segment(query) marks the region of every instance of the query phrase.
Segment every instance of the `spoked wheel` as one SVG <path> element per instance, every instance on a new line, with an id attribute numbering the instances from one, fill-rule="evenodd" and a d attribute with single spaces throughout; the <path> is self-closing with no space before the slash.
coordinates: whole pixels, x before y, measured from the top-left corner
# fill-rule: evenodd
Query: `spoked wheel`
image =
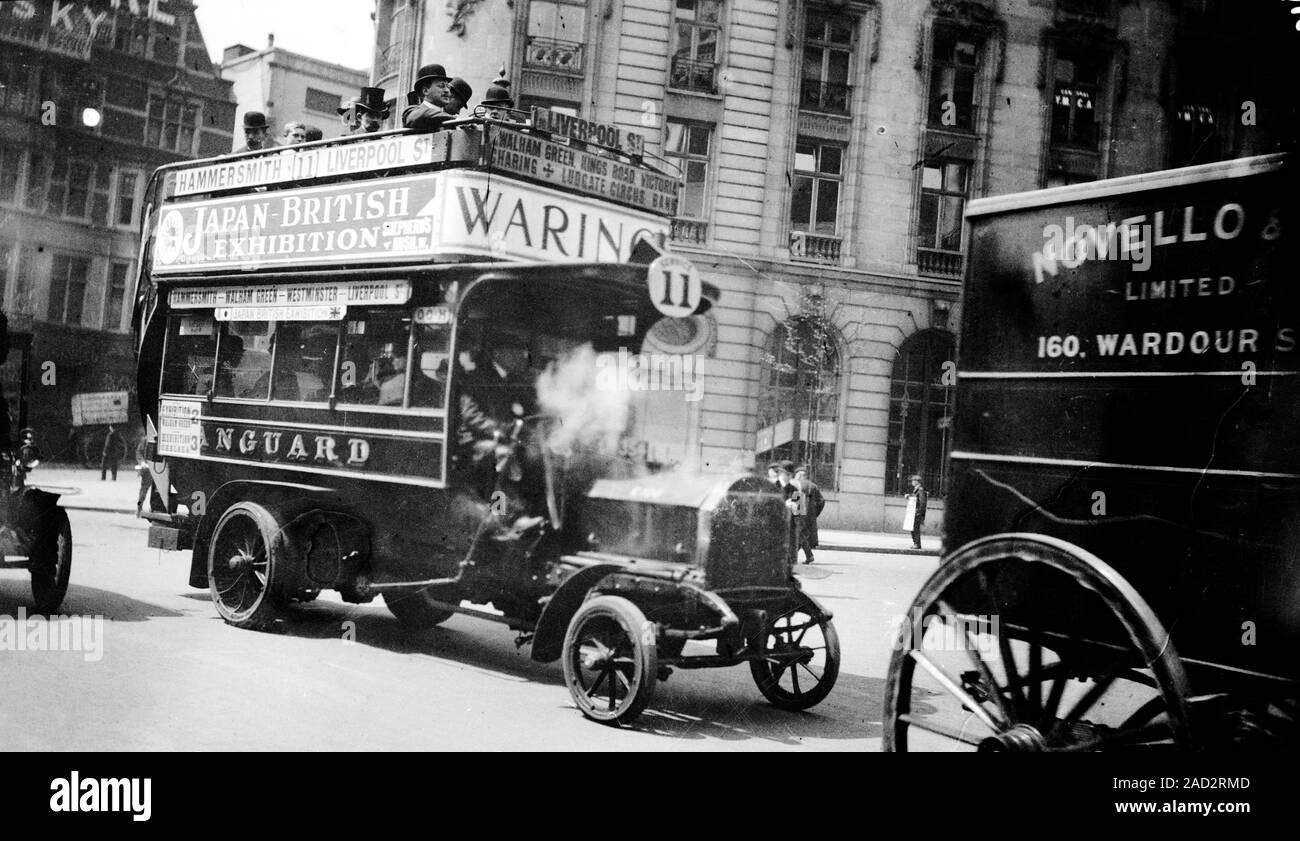
<path id="1" fill-rule="evenodd" d="M 72 556 L 72 539 L 70 525 L 66 512 L 61 508 L 55 507 L 43 516 L 37 532 L 34 537 L 29 567 L 35 612 L 50 613 L 56 611 L 62 603 L 68 589 Z"/>
<path id="2" fill-rule="evenodd" d="M 817 604 L 801 593 L 798 603 L 784 613 L 770 618 L 762 633 L 762 659 L 750 660 L 751 673 L 759 690 L 770 703 L 782 709 L 798 711 L 808 709 L 819 703 L 829 694 L 837 679 L 840 659 L 840 648 L 837 634 L 831 621 Z"/>
<path id="3" fill-rule="evenodd" d="M 411 591 L 388 591 L 383 593 L 383 598 L 388 609 L 404 626 L 417 630 L 429 630 L 443 623 L 455 615 L 454 611 L 434 605 L 432 597 L 427 590 Z"/>
<path id="4" fill-rule="evenodd" d="M 226 622 L 237 627 L 251 629 L 264 629 L 277 618 L 279 605 L 285 600 L 279 592 L 278 567 L 283 561 L 282 539 L 279 522 L 269 510 L 257 503 L 242 502 L 234 504 L 222 514 L 210 539 L 208 567 L 211 595 L 218 612 Z"/>
<path id="5" fill-rule="evenodd" d="M 1187 678 L 1167 632 L 1141 596 L 1115 570 L 1095 556 L 1066 542 L 1041 535 L 1009 534 L 980 539 L 964 546 L 947 559 L 918 594 L 898 636 L 886 683 L 883 742 L 884 750 L 952 750 L 1062 752 L 1139 748 L 1190 748 Z"/>
<path id="6" fill-rule="evenodd" d="M 655 629 L 637 606 L 623 597 L 599 596 L 584 603 L 570 622 L 564 643 L 563 672 L 573 699 L 584 716 L 606 724 L 619 725 L 630 723 L 645 709 L 651 699 L 658 673 Z"/>

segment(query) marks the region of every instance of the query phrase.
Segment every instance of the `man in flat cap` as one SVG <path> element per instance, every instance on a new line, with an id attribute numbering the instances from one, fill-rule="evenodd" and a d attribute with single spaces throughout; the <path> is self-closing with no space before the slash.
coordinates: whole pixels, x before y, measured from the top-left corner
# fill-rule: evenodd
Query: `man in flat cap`
<path id="1" fill-rule="evenodd" d="M 237 153 L 274 148 L 278 145 L 269 134 L 270 127 L 264 113 L 250 110 L 243 115 L 243 129 L 246 141 L 245 145 L 235 150 Z"/>

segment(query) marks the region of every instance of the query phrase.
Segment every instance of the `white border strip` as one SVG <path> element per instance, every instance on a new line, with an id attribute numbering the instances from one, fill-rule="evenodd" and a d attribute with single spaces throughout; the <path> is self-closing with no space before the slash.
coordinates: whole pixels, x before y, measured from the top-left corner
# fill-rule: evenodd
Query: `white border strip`
<path id="1" fill-rule="evenodd" d="M 1170 371 L 1070 372 L 1034 372 L 1030 371 L 1010 372 L 957 372 L 958 379 L 1020 379 L 1133 378 L 1173 377 L 1228 377 L 1239 378 L 1248 373 L 1254 376 L 1272 376 L 1283 377 L 1300 375 L 1300 371 L 1259 371 L 1229 370 L 1225 371 L 1185 372 Z"/>
<path id="2" fill-rule="evenodd" d="M 1267 155 L 1216 162 L 1190 167 L 1146 173 L 1073 185 L 1035 190 L 977 199 L 967 203 L 965 219 L 1008 211 L 1075 202 L 1198 183 L 1205 181 L 1247 177 L 1280 169 L 1286 153 L 1275 153 Z"/>
<path id="3" fill-rule="evenodd" d="M 1083 460 L 989 454 L 964 451 L 954 451 L 950 453 L 950 459 L 970 461 L 986 461 L 1086 468 L 1128 469 L 1193 474 L 1259 478 L 1300 479 L 1300 474 L 1167 466 L 1115 463 Z"/>
<path id="4" fill-rule="evenodd" d="M 429 479 L 417 479 L 386 474 L 352 472 L 307 466 L 294 463 L 268 463 L 249 460 L 230 459 L 207 456 L 183 455 L 167 455 L 167 459 L 193 460 L 214 462 L 245 466 L 254 466 L 293 472 L 305 472 L 392 484 L 400 484 L 436 488 L 443 488 L 447 486 L 445 481 Z"/>

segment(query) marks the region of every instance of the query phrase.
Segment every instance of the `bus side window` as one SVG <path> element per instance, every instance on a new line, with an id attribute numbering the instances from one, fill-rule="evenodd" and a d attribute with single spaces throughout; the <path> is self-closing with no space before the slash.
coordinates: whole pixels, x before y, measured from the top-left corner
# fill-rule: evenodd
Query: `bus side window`
<path id="1" fill-rule="evenodd" d="M 206 395 L 212 385 L 216 344 L 216 323 L 210 314 L 204 315 L 185 315 L 173 317 L 169 330 L 166 358 L 163 371 L 162 392 L 167 394 Z"/>
<path id="2" fill-rule="evenodd" d="M 338 402 L 347 404 L 377 406 L 401 406 L 405 387 L 405 371 L 411 319 L 407 314 L 390 309 L 352 311 L 345 322 L 339 379 Z"/>
<path id="3" fill-rule="evenodd" d="M 411 406 L 422 408 L 443 408 L 445 404 L 449 365 L 450 325 L 416 325 L 414 367 L 411 391 Z"/>
<path id="4" fill-rule="evenodd" d="M 326 402 L 329 397 L 332 383 L 339 328 L 338 322 L 287 321 L 279 323 L 275 336 L 274 372 L 271 400 Z"/>
<path id="5" fill-rule="evenodd" d="M 220 338 L 215 394 L 220 397 L 234 397 L 266 400 L 267 396 L 271 358 L 270 348 L 274 322 L 258 321 L 254 322 L 227 322 Z"/>

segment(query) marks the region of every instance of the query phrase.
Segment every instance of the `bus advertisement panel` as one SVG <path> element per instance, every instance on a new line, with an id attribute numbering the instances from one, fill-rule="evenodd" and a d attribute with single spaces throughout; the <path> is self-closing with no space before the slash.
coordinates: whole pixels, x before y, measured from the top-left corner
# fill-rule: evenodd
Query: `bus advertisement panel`
<path id="1" fill-rule="evenodd" d="M 232 269 L 305 267 L 426 261 L 466 254 L 492 258 L 547 261 L 626 262 L 639 238 L 655 239 L 668 234 L 668 222 L 660 217 L 539 186 L 510 181 L 478 171 L 456 171 L 355 182 L 289 191 L 175 203 L 161 213 L 151 269 L 158 276 Z"/>

